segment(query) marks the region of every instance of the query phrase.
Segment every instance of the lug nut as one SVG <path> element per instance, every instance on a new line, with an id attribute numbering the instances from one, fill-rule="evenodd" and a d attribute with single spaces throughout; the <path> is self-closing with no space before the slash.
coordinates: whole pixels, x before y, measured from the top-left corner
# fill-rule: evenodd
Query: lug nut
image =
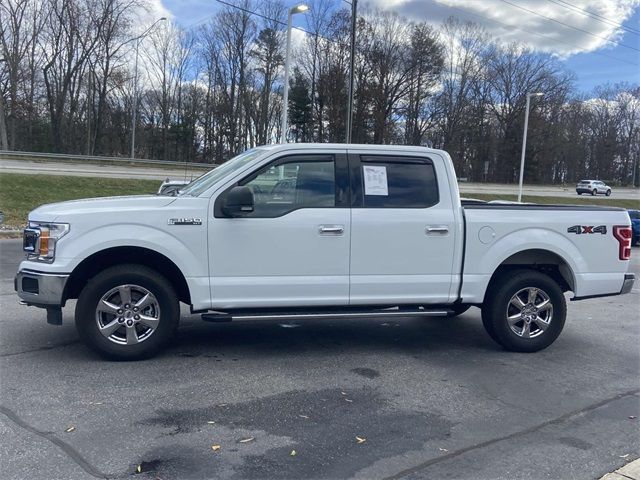
<path id="1" fill-rule="evenodd" d="M 121 317 L 120 317 L 117 319 L 118 323 L 123 323 L 124 319 Z"/>
<path id="2" fill-rule="evenodd" d="M 127 322 L 127 326 L 131 326 L 133 325 L 133 321 L 132 320 L 128 320 Z"/>
<path id="3" fill-rule="evenodd" d="M 118 309 L 117 312 L 118 314 L 122 314 L 123 312 L 123 310 L 122 309 Z"/>
<path id="4" fill-rule="evenodd" d="M 133 310 L 135 312 L 139 311 L 138 310 L 138 307 L 134 307 Z"/>
<path id="5" fill-rule="evenodd" d="M 125 304 L 125 308 L 128 309 L 130 308 L 130 305 L 129 304 Z"/>
<path id="6" fill-rule="evenodd" d="M 134 318 L 135 320 L 139 320 L 140 318 L 140 316 L 139 315 L 135 315 Z"/>

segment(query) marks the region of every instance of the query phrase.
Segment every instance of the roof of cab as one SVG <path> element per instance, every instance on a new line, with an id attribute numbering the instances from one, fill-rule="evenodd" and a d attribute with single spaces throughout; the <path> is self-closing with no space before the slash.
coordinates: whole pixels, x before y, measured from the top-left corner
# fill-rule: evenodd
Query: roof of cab
<path id="1" fill-rule="evenodd" d="M 297 150 L 306 148 L 313 149 L 319 149 L 323 148 L 330 149 L 374 150 L 392 150 L 412 152 L 418 151 L 429 152 L 441 152 L 441 150 L 421 146 L 401 145 L 395 145 L 363 144 L 326 143 L 285 143 L 283 144 L 275 144 L 256 147 L 258 149 L 262 149 L 272 151 L 278 151 Z"/>

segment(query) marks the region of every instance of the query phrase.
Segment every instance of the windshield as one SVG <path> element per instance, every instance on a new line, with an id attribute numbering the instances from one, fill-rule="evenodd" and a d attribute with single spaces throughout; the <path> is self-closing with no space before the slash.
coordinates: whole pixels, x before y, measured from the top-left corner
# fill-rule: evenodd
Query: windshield
<path id="1" fill-rule="evenodd" d="M 199 196 L 213 185 L 219 180 L 234 170 L 241 168 L 263 153 L 267 149 L 258 147 L 253 149 L 248 150 L 240 154 L 196 179 L 188 185 L 180 189 L 179 195 Z"/>

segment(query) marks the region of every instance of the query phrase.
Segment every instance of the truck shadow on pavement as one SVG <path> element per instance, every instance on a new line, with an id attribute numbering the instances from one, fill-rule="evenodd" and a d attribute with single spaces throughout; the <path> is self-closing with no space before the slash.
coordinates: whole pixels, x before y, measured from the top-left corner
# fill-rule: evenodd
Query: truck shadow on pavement
<path id="1" fill-rule="evenodd" d="M 235 323 L 207 324 L 196 318 L 183 318 L 177 337 L 169 353 L 184 356 L 213 355 L 228 352 L 249 351 L 263 355 L 278 356 L 285 353 L 290 354 L 321 352 L 325 353 L 350 351 L 368 353 L 379 351 L 401 351 L 407 353 L 413 351 L 439 351 L 455 349 L 487 350 L 492 351 L 502 350 L 485 332 L 479 319 L 473 318 L 469 314 L 456 318 L 422 318 L 358 320 L 304 320 L 300 321 L 242 320 Z"/>

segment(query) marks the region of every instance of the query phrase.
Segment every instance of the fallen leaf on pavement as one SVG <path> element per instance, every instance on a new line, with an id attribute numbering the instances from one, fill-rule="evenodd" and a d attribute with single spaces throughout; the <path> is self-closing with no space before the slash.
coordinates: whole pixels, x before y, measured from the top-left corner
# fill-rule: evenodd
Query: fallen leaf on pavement
<path id="1" fill-rule="evenodd" d="M 309 419 L 309 416 L 301 414 L 297 415 L 302 418 Z"/>
<path id="2" fill-rule="evenodd" d="M 622 458 L 626 458 L 630 455 L 628 454 L 624 454 L 626 455 L 621 455 L 618 457 Z"/>
<path id="3" fill-rule="evenodd" d="M 250 438 L 242 439 L 238 442 L 240 443 L 248 443 L 254 440 L 256 438 L 252 437 L 248 437 Z"/>
<path id="4" fill-rule="evenodd" d="M 355 437 L 358 444 L 362 444 L 362 443 L 366 442 L 366 438 L 361 437 L 357 436 Z"/>
<path id="5" fill-rule="evenodd" d="M 215 424 L 215 421 L 207 421 L 207 424 Z"/>
<path id="6" fill-rule="evenodd" d="M 352 403 L 353 403 L 353 400 L 352 400 L 348 398 L 343 399 L 347 402 Z"/>
<path id="7" fill-rule="evenodd" d="M 448 450 L 444 448 L 440 448 L 439 446 L 439 450 L 444 452 L 448 452 Z"/>
<path id="8" fill-rule="evenodd" d="M 74 431 L 75 431 L 76 427 L 75 426 L 72 426 L 68 427 L 65 431 L 65 432 L 70 433 Z"/>
<path id="9" fill-rule="evenodd" d="M 341 392 L 342 395 L 347 395 L 347 393 L 342 391 Z"/>
<path id="10" fill-rule="evenodd" d="M 211 446 L 211 449 L 215 452 L 219 451 L 221 448 L 221 446 L 216 444 Z"/>
<path id="11" fill-rule="evenodd" d="M 141 473 L 142 471 L 142 466 L 140 465 L 139 464 L 136 468 L 136 473 Z"/>
<path id="12" fill-rule="evenodd" d="M 628 417 L 630 419 L 636 419 L 637 417 L 633 415 Z"/>
<path id="13" fill-rule="evenodd" d="M 295 456 L 296 454 L 296 450 L 292 450 L 290 454 L 290 456 Z"/>

